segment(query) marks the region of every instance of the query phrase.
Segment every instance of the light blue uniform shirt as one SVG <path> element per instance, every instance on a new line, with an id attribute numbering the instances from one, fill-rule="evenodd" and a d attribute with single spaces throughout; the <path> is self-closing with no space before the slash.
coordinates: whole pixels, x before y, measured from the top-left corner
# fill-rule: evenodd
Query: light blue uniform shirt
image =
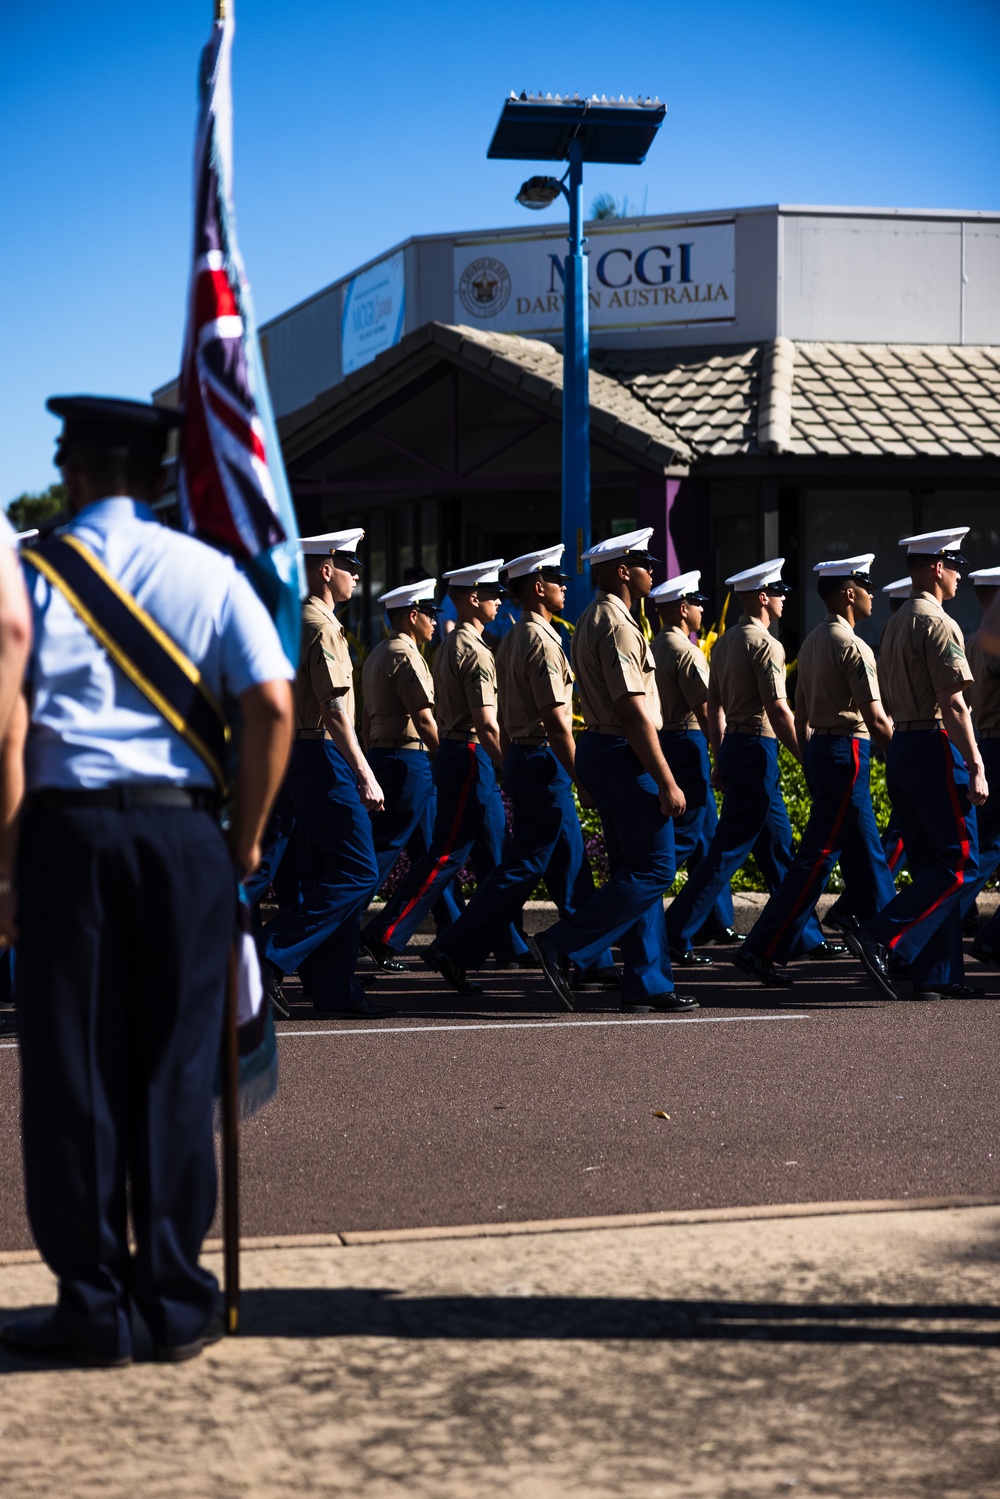
<path id="1" fill-rule="evenodd" d="M 110 659 L 61 594 L 31 567 L 25 569 L 33 608 L 34 641 L 29 671 L 31 718 L 26 751 L 27 788 L 95 789 L 114 784 L 154 781 L 188 787 L 214 787 L 214 781 L 205 763 Z M 226 556 L 190 537 L 160 525 L 148 505 L 117 496 L 88 504 L 65 529 L 83 542 L 197 665 L 209 690 L 221 701 L 262 682 L 294 677 L 268 611 L 246 579 Z"/>

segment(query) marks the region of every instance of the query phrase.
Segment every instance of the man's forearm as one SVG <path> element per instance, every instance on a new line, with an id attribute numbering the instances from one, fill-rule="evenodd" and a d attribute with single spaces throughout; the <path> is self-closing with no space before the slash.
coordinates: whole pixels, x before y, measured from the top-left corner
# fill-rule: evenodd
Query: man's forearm
<path id="1" fill-rule="evenodd" d="M 230 828 L 230 837 L 233 854 L 242 875 L 251 873 L 259 854 L 259 845 L 268 816 L 285 774 L 292 742 L 293 712 L 291 690 L 287 682 L 275 681 L 252 688 L 238 698 L 242 720 L 237 769 Z"/>
<path id="2" fill-rule="evenodd" d="M 541 716 L 548 738 L 550 747 L 557 760 L 575 782 L 576 777 L 575 762 L 575 742 L 566 711 L 554 705 L 550 708 L 541 710 Z"/>
<path id="3" fill-rule="evenodd" d="M 674 788 L 676 783 L 662 752 L 655 727 L 646 713 L 644 704 L 640 704 L 640 709 L 622 713 L 623 728 L 629 744 L 645 770 L 652 776 L 658 787 Z"/>
<path id="4" fill-rule="evenodd" d="M 417 713 L 414 720 L 418 735 L 431 755 L 435 755 L 439 747 L 439 738 L 437 726 L 432 710 L 428 707 Z"/>
<path id="5" fill-rule="evenodd" d="M 6 733 L 0 746 L 0 878 L 11 878 L 15 867 L 19 818 L 24 792 L 24 750 L 28 721 L 27 705 L 23 696 L 19 693 L 12 709 Z"/>
<path id="6" fill-rule="evenodd" d="M 797 760 L 802 761 L 802 751 L 796 731 L 795 722 L 785 699 L 778 699 L 765 705 L 765 712 L 777 738 Z"/>
<path id="7" fill-rule="evenodd" d="M 955 702 L 955 700 L 941 702 L 942 722 L 949 737 L 969 767 L 983 768 L 983 760 L 975 739 L 971 716 L 968 708 L 964 701 Z"/>
<path id="8" fill-rule="evenodd" d="M 710 699 L 706 707 L 708 735 L 713 754 L 718 757 L 725 731 L 725 715 L 721 703 L 714 701 Z"/>
<path id="9" fill-rule="evenodd" d="M 369 765 L 360 745 L 354 726 L 346 711 L 346 702 L 342 699 L 334 699 L 322 705 L 321 712 L 323 723 L 344 759 L 354 772 L 357 779 L 371 774 Z"/>
<path id="10" fill-rule="evenodd" d="M 492 707 L 487 709 L 475 704 L 469 708 L 475 730 L 478 735 L 480 743 L 498 768 L 502 768 L 503 754 L 498 723 Z"/>

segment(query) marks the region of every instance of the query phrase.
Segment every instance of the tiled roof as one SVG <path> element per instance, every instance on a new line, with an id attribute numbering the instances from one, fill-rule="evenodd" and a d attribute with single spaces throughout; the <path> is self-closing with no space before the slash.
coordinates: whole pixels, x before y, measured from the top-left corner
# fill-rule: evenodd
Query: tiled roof
<path id="1" fill-rule="evenodd" d="M 460 365 L 521 389 L 534 402 L 549 405 L 561 412 L 563 388 L 563 364 L 561 352 L 541 340 L 433 322 L 416 329 L 387 351 L 279 423 L 283 444 L 306 441 L 313 422 L 364 393 L 366 389 L 411 360 L 444 354 Z M 685 468 L 695 455 L 685 439 L 622 382 L 592 368 L 589 383 L 592 430 L 665 467 Z"/>
<path id="2" fill-rule="evenodd" d="M 800 455 L 965 457 L 1000 456 L 1000 348 L 993 346 L 884 345 L 794 342 L 781 338 L 766 344 L 717 351 L 600 352 L 595 360 L 688 440 L 700 457 L 774 452 Z"/>
<path id="3" fill-rule="evenodd" d="M 593 357 L 597 366 L 622 383 L 683 438 L 700 457 L 755 452 L 763 345 L 725 348 L 709 353 L 704 347 L 694 350 L 601 351 Z"/>

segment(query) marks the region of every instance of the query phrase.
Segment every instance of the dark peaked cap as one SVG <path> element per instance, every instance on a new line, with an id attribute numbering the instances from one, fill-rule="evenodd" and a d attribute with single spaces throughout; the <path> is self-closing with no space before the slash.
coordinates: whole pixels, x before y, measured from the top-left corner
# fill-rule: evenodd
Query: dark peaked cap
<path id="1" fill-rule="evenodd" d="M 84 395 L 50 397 L 46 403 L 46 409 L 63 420 L 64 426 L 58 442 L 56 462 L 60 462 L 68 447 L 75 443 L 105 450 L 120 450 L 162 457 L 171 431 L 184 421 L 181 411 L 132 400 Z"/>

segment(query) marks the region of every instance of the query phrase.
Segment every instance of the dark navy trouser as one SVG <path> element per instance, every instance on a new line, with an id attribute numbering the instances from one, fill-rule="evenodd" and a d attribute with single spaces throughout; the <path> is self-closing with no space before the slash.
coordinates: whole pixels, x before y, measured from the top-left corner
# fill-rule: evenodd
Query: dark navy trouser
<path id="1" fill-rule="evenodd" d="M 131 1353 L 129 1294 L 133 1294 L 156 1342 L 173 1346 L 197 1339 L 213 1313 L 218 1283 L 199 1263 L 200 1247 L 213 1219 L 216 1197 L 212 1088 L 219 1052 L 227 962 L 234 931 L 237 880 L 219 826 L 209 813 L 181 807 L 31 809 L 30 801 L 21 830 L 18 876 L 20 903 L 17 991 L 21 1054 L 23 1143 L 28 1212 L 36 1244 L 60 1283 L 56 1325 L 71 1342 L 104 1357 Z M 127 1182 L 130 1187 L 136 1250 L 129 1252 Z M 60 898 L 52 900 L 52 869 L 60 873 Z"/>
<path id="2" fill-rule="evenodd" d="M 674 984 L 665 938 L 662 900 L 675 875 L 673 820 L 661 813 L 657 786 L 623 736 L 606 735 L 587 730 L 578 739 L 576 755 L 577 776 L 597 805 L 604 833 L 610 871 L 608 882 L 584 905 L 549 928 L 546 935 L 558 951 L 572 958 L 583 969 L 601 962 L 604 950 L 617 942 L 623 962 L 622 999 L 631 1002 L 674 992 Z"/>
<path id="3" fill-rule="evenodd" d="M 432 768 L 438 802 L 431 842 L 427 855 L 412 866 L 381 913 L 369 922 L 366 930 L 398 952 L 403 950 L 429 910 L 438 901 L 474 851 L 474 866 L 478 881 L 484 881 L 500 861 L 506 836 L 506 816 L 493 764 L 485 749 L 475 741 L 442 740 Z M 515 955 L 527 952 L 527 946 L 513 926 L 508 926 L 494 951 L 499 961 L 511 961 Z"/>
<path id="4" fill-rule="evenodd" d="M 964 973 L 960 902 L 966 886 L 976 880 L 978 869 L 977 812 L 968 799 L 969 772 L 943 728 L 927 732 L 895 731 L 887 757 L 887 784 L 893 807 L 893 820 L 902 833 L 912 884 L 899 891 L 890 903 L 866 924 L 866 930 L 910 968 L 910 976 L 916 984 L 962 983 Z"/>
<path id="5" fill-rule="evenodd" d="M 802 935 L 834 865 L 839 860 L 858 920 L 864 922 L 891 901 L 896 891 L 885 858 L 871 803 L 869 779 L 871 745 L 868 739 L 813 734 L 806 746 L 804 768 L 812 802 L 809 818 L 792 864 L 747 937 L 746 948 L 781 965 L 801 947 Z"/>
<path id="6" fill-rule="evenodd" d="M 355 976 L 361 918 L 375 890 L 378 878 L 369 816 L 359 797 L 354 773 L 331 740 L 296 740 L 285 787 L 299 821 L 306 830 L 321 862 L 297 907 L 282 911 L 261 930 L 263 956 L 285 974 L 298 970 L 313 986 L 318 1008 L 336 1008 L 339 1004 L 360 1002 L 364 995 Z"/>
<path id="7" fill-rule="evenodd" d="M 374 846 L 379 877 L 378 888 L 382 886 L 404 848 L 411 855 L 411 864 L 426 854 L 430 844 L 436 807 L 436 796 L 430 755 L 423 750 L 373 747 L 366 757 L 383 791 L 385 800 L 384 810 L 371 815 Z M 450 884 L 432 909 L 434 918 L 439 927 L 457 919 L 460 910 Z"/>
<path id="8" fill-rule="evenodd" d="M 667 911 L 666 926 L 670 947 L 687 951 L 706 921 L 720 891 L 752 852 L 771 894 L 778 888 L 793 858 L 792 832 L 780 785 L 777 739 L 769 737 L 726 733 L 718 760 L 724 791 L 721 817 L 707 854 Z M 825 939 L 814 914 L 805 925 L 799 951 L 811 950 Z"/>
<path id="9" fill-rule="evenodd" d="M 986 738 L 980 744 L 990 795 L 985 805 L 976 809 L 979 872 L 975 880 L 967 882 L 960 903 L 963 916 L 971 910 L 987 881 L 995 872 L 1000 861 L 1000 738 Z M 997 912 L 978 934 L 990 947 L 1000 940 L 1000 923 Z"/>
<path id="10" fill-rule="evenodd" d="M 480 968 L 510 922 L 517 922 L 524 904 L 544 875 L 551 896 L 562 915 L 570 916 L 594 895 L 594 886 L 569 775 L 548 747 L 512 745 L 504 759 L 503 780 L 512 805 L 513 835 L 499 865 L 476 891 L 455 925 L 438 935 L 437 945 L 463 967 Z M 613 966 L 611 951 L 605 947 L 597 961 L 597 966 Z"/>
<path id="11" fill-rule="evenodd" d="M 659 736 L 662 751 L 674 777 L 686 797 L 686 812 L 673 820 L 677 868 L 686 867 L 689 875 L 694 873 L 707 852 L 718 823 L 718 816 L 714 794 L 710 782 L 711 770 L 706 736 L 699 729 L 662 730 Z M 727 882 L 720 891 L 707 919 L 710 929 L 733 928 L 734 910 L 730 887 Z"/>

